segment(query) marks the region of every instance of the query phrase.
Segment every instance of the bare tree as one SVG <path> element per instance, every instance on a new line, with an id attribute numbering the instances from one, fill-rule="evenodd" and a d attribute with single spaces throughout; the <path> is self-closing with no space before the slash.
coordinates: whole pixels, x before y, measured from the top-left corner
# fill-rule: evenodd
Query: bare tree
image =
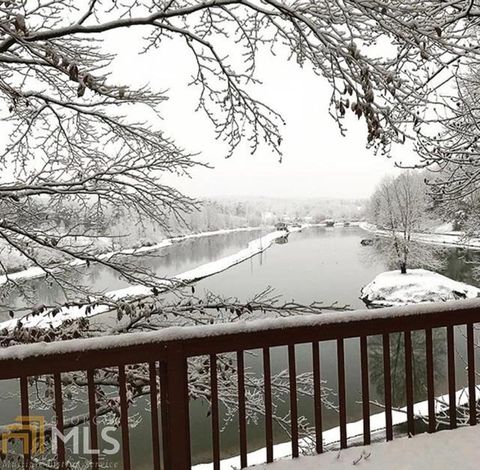
<path id="1" fill-rule="evenodd" d="M 416 147 L 422 162 L 416 166 L 430 169 L 432 173 L 428 176 L 428 181 L 432 195 L 437 203 L 448 205 L 455 201 L 471 202 L 469 198 L 477 192 L 480 186 L 479 157 L 478 141 L 480 137 L 480 133 L 478 125 L 479 109 L 480 76 L 478 65 L 474 65 L 455 77 L 455 84 L 439 105 L 436 113 L 442 113 L 441 123 L 432 130 L 424 130 L 420 129 Z"/>
<path id="2" fill-rule="evenodd" d="M 172 215 L 181 219 L 185 211 L 191 210 L 196 203 L 159 179 L 165 173 L 185 174 L 199 162 L 161 132 L 160 107 L 167 95 L 153 86 L 133 87 L 114 72 L 115 57 L 102 42 L 111 31 L 120 30 L 138 31 L 138 53 L 169 45 L 171 38 L 179 39 L 196 64 L 192 83 L 199 91 L 198 107 L 210 120 L 217 137 L 227 142 L 227 157 L 246 139 L 253 153 L 264 141 L 280 155 L 282 117 L 268 104 L 253 96 L 259 50 L 279 51 L 323 76 L 332 85 L 331 112 L 344 133 L 343 119 L 349 111 L 366 121 L 368 144 L 387 153 L 393 143 L 403 143 L 421 119 L 419 111 L 435 100 L 431 93 L 439 77 L 450 74 L 449 65 L 475 57 L 477 9 L 470 0 L 442 3 L 436 1 L 332 0 L 305 0 L 293 2 L 273 0 L 133 0 L 128 2 L 93 0 L 0 0 L 0 109 L 10 137 L 0 156 L 0 237 L 6 245 L 49 274 L 49 280 L 78 293 L 78 287 L 60 270 L 59 260 L 101 263 L 121 273 L 128 282 L 139 282 L 157 290 L 158 276 L 121 254 L 105 259 L 97 255 L 94 243 L 79 246 L 71 241 L 80 236 L 93 241 L 102 233 L 97 224 L 87 225 L 84 220 L 114 219 L 117 211 L 149 219 L 167 228 Z M 116 306 L 119 317 L 127 314 L 131 327 L 118 332 L 127 332 L 136 326 L 146 329 L 161 328 L 181 318 L 194 323 L 205 321 L 209 302 L 198 308 L 177 298 L 170 306 L 140 301 Z M 84 319 L 65 323 L 59 330 L 40 331 L 23 328 L 20 323 L 14 331 L 1 332 L 4 344 L 105 334 L 104 330 Z M 78 223 L 64 232 L 39 209 L 43 202 L 56 212 L 75 207 Z M 210 320 L 218 321 L 217 309 L 228 308 L 230 320 L 254 307 L 235 302 L 217 304 Z M 99 383 L 117 383 L 116 376 L 98 377 Z M 277 311 L 271 298 L 259 310 Z M 147 388 L 128 384 L 132 393 L 142 394 Z M 288 304 L 282 311 L 299 314 L 298 306 Z M 132 116 L 140 111 L 149 122 L 137 122 Z M 241 61 L 229 57 L 230 47 L 240 53 Z M 379 53 L 379 44 L 385 44 L 388 54 Z M 117 409 L 106 400 L 108 411 Z M 47 252 L 45 257 L 38 256 L 39 250 Z"/>
<path id="3" fill-rule="evenodd" d="M 415 241 L 415 233 L 425 228 L 428 224 L 430 205 L 422 175 L 411 171 L 407 171 L 396 178 L 388 177 L 382 181 L 370 200 L 370 216 L 379 229 L 383 230 L 387 240 L 383 250 L 390 262 L 399 268 L 402 274 L 406 273 L 409 266 L 437 266 L 439 262 L 434 255 L 434 249 L 428 245 Z"/>
<path id="4" fill-rule="evenodd" d="M 431 88 L 438 76 L 449 72 L 447 65 L 475 56 L 474 38 L 477 10 L 468 0 L 451 3 L 369 0 L 280 2 L 271 0 L 157 1 L 108 2 L 92 0 L 81 6 L 73 0 L 38 1 L 28 0 L 7 0 L 0 2 L 0 109 L 8 115 L 9 141 L 0 158 L 4 171 L 0 180 L 0 236 L 8 246 L 48 272 L 56 283 L 68 284 L 34 253 L 40 248 L 63 258 L 102 262 L 95 253 L 94 244 L 79 249 L 72 244 L 58 242 L 65 237 L 87 236 L 93 239 L 99 235 L 94 225 L 87 230 L 80 224 L 86 217 L 104 214 L 108 205 L 154 220 L 165 227 L 172 213 L 179 218 L 195 203 L 157 178 L 164 173 L 187 173 L 198 162 L 161 132 L 159 107 L 168 96 L 155 86 L 132 87 L 113 71 L 117 55 L 110 52 L 103 41 L 114 30 L 138 31 L 138 52 L 169 46 L 171 38 L 180 40 L 195 65 L 193 81 L 199 92 L 198 108 L 206 113 L 218 138 L 227 141 L 227 156 L 246 138 L 253 153 L 263 141 L 280 154 L 282 116 L 253 95 L 259 50 L 285 51 L 301 65 L 306 64 L 328 80 L 332 87 L 331 113 L 340 124 L 348 111 L 366 120 L 368 143 L 388 153 L 391 143 L 405 141 L 412 124 L 419 124 L 419 110 L 432 102 Z M 74 201 L 79 225 L 65 234 L 36 211 L 37 199 L 44 198 L 58 211 Z M 107 263 L 130 281 L 156 284 L 151 272 L 136 270 L 122 258 Z M 136 122 L 131 116 L 140 110 L 149 123 Z M 242 61 L 229 58 L 229 50 L 241 52 Z"/>

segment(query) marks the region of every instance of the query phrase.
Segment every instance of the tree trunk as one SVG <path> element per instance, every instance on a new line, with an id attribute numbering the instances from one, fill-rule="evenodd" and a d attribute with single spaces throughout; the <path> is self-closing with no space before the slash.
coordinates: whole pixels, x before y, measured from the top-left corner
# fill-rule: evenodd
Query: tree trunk
<path id="1" fill-rule="evenodd" d="M 401 274 L 406 274 L 407 272 L 407 266 L 405 262 L 402 262 L 400 265 Z"/>

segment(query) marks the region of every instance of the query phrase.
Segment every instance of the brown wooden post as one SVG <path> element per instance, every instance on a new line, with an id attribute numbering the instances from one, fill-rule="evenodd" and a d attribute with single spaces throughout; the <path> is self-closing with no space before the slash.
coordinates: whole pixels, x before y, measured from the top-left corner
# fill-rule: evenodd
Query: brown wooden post
<path id="1" fill-rule="evenodd" d="M 315 341 L 312 344 L 312 358 L 313 376 L 314 398 L 315 431 L 316 443 L 316 453 L 322 453 L 323 451 L 322 416 L 321 384 L 320 355 L 319 342 Z"/>
<path id="2" fill-rule="evenodd" d="M 382 336 L 383 348 L 384 376 L 385 418 L 386 426 L 386 440 L 389 441 L 393 439 L 392 407 L 392 394 L 391 371 L 390 344 L 390 338 L 389 334 L 385 334 Z"/>
<path id="3" fill-rule="evenodd" d="M 345 363 L 344 340 L 342 337 L 337 340 L 337 359 L 338 381 L 339 412 L 340 434 L 340 448 L 342 449 L 347 448 L 347 426 L 346 403 L 346 392 L 345 369 Z"/>
<path id="4" fill-rule="evenodd" d="M 237 370 L 239 410 L 239 427 L 240 449 L 240 455 L 241 467 L 242 469 L 247 467 L 247 436 L 246 413 L 245 383 L 245 376 L 244 353 L 242 349 L 237 352 Z"/>
<path id="5" fill-rule="evenodd" d="M 467 346 L 468 368 L 468 378 L 469 400 L 469 424 L 473 425 L 477 424 L 477 415 L 476 406 L 477 402 L 476 397 L 476 382 L 475 359 L 474 327 L 473 323 L 467 323 Z"/>
<path id="6" fill-rule="evenodd" d="M 453 429 L 457 427 L 457 423 L 456 392 L 456 386 L 455 363 L 454 331 L 454 327 L 450 324 L 447 328 L 447 356 L 448 378 L 449 400 L 449 408 L 450 428 Z"/>
<path id="7" fill-rule="evenodd" d="M 371 442 L 370 415 L 370 403 L 368 361 L 368 341 L 367 336 L 360 336 L 361 366 L 362 399 L 363 428 L 363 441 L 364 445 L 369 445 Z"/>
<path id="8" fill-rule="evenodd" d="M 428 422 L 428 432 L 432 433 L 436 431 L 435 399 L 434 390 L 434 372 L 433 349 L 433 341 L 432 328 L 428 328 L 425 330 L 426 344 L 426 363 L 427 385 L 428 409 L 428 413 L 429 417 Z"/>
<path id="9" fill-rule="evenodd" d="M 414 399 L 413 376 L 413 363 L 412 340 L 412 332 L 407 329 L 404 333 L 405 362 L 405 381 L 406 389 L 407 411 L 407 427 L 409 435 L 415 435 L 414 406 Z"/>
<path id="10" fill-rule="evenodd" d="M 167 419 L 168 449 L 164 449 L 164 452 L 168 453 L 168 460 L 170 467 L 165 470 L 191 470 L 189 419 L 188 369 L 186 356 L 183 351 L 182 343 L 179 341 L 170 343 L 167 346 L 166 383 L 167 381 Z"/>
<path id="11" fill-rule="evenodd" d="M 272 399 L 271 376 L 270 350 L 268 347 L 263 349 L 263 363 L 264 385 L 265 422 L 266 457 L 267 463 L 273 462 L 273 408 Z"/>
<path id="12" fill-rule="evenodd" d="M 29 402 L 28 381 L 28 377 L 20 377 L 21 404 L 21 414 L 24 418 L 29 416 Z M 31 470 L 31 462 L 32 442 L 29 442 L 29 452 L 26 454 L 24 454 L 24 470 Z"/>

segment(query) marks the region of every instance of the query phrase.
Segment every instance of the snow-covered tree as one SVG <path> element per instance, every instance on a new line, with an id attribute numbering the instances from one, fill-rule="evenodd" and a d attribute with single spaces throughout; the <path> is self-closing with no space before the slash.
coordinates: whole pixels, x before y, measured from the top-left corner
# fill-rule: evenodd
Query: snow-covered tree
<path id="1" fill-rule="evenodd" d="M 435 109 L 438 123 L 432 128 L 419 126 L 416 149 L 421 158 L 421 162 L 418 167 L 427 168 L 431 170 L 427 180 L 430 192 L 438 204 L 442 204 L 448 208 L 457 205 L 467 205 L 471 207 L 480 187 L 480 130 L 478 124 L 480 116 L 479 105 L 480 101 L 480 71 L 479 64 L 470 64 L 470 66 L 455 75 L 455 82 L 444 94 Z"/>
<path id="2" fill-rule="evenodd" d="M 391 144 L 404 142 L 412 125 L 419 124 L 421 110 L 433 102 L 431 87 L 439 76 L 452 73 L 445 64 L 456 64 L 477 54 L 475 27 L 479 9 L 469 0 L 455 2 L 380 0 L 304 0 L 293 2 L 282 0 L 133 0 L 129 2 L 98 0 L 0 0 L 0 111 L 7 141 L 0 155 L 0 237 L 8 247 L 48 273 L 48 280 L 88 302 L 87 294 L 64 272 L 57 259 L 102 264 L 120 273 L 127 281 L 145 284 L 156 294 L 159 277 L 127 256 L 99 257 L 95 242 L 108 222 L 121 213 L 135 218 L 147 218 L 168 229 L 167 221 L 194 208 L 195 202 L 164 182 L 160 177 L 170 173 L 184 175 L 197 164 L 194 157 L 162 132 L 160 109 L 168 94 L 161 90 L 161 75 L 155 67 L 140 88 L 131 84 L 118 70 L 124 51 L 108 48 L 108 34 L 122 30 L 135 36 L 139 54 L 180 43 L 192 60 L 193 84 L 198 91 L 197 107 L 210 119 L 216 137 L 225 141 L 228 156 L 245 140 L 253 153 L 264 143 L 280 154 L 282 116 L 255 95 L 257 60 L 261 52 L 281 52 L 324 77 L 332 87 L 331 112 L 344 132 L 343 119 L 350 112 L 366 122 L 368 143 L 388 153 Z M 177 293 L 178 297 L 169 300 L 115 305 L 120 323 L 113 332 L 160 328 L 183 319 L 186 325 L 220 320 L 217 309 L 227 311 L 223 321 L 232 321 L 256 308 L 238 301 L 201 303 Z M 0 338 L 3 345 L 44 340 L 51 341 L 106 333 L 84 320 L 66 322 L 57 330 L 26 329 L 20 322 L 13 331 L 1 331 Z M 77 209 L 71 224 L 60 226 L 47 215 L 52 212 L 60 213 L 73 204 Z M 56 308 L 36 306 L 30 313 L 55 315 Z M 276 313 L 275 303 L 270 298 L 257 309 Z M 279 310 L 284 314 L 299 314 L 299 306 L 288 304 Z M 116 375 L 98 378 L 100 386 L 118 383 Z M 146 394 L 147 387 L 130 386 L 131 390 Z M 40 200 L 47 203 L 49 211 L 38 210 Z M 135 371 L 140 382 L 145 371 L 139 368 Z M 147 122 L 138 122 L 137 115 L 144 116 Z M 114 412 L 109 406 L 106 399 L 103 409 Z M 81 236 L 87 243 L 74 243 Z M 121 319 L 131 326 L 125 330 Z M 318 310 L 318 305 L 303 311 Z"/>
<path id="3" fill-rule="evenodd" d="M 379 244 L 390 263 L 397 267 L 403 274 L 407 272 L 407 268 L 418 266 L 436 266 L 438 261 L 431 246 L 414 241 L 414 234 L 428 227 L 428 222 L 431 216 L 431 205 L 427 194 L 423 175 L 412 171 L 406 171 L 397 177 L 388 177 L 383 180 L 371 197 L 369 211 L 372 222 L 387 235 L 385 239 L 379 241 Z"/>
<path id="4" fill-rule="evenodd" d="M 431 88 L 438 76 L 455 73 L 445 67 L 476 57 L 475 36 L 478 9 L 468 0 L 451 3 L 371 0 L 319 1 L 224 0 L 132 1 L 127 3 L 90 0 L 82 3 L 72 0 L 20 0 L 0 2 L 0 109 L 7 122 L 8 141 L 0 156 L 0 164 L 5 170 L 0 175 L 0 235 L 4 243 L 50 273 L 52 281 L 70 289 L 75 288 L 34 254 L 40 248 L 55 257 L 105 263 L 130 281 L 153 285 L 158 281 L 152 273 L 126 262 L 122 257 L 100 260 L 94 243 L 77 246 L 63 240 L 80 235 L 94 240 L 100 234 L 96 223 L 86 226 L 83 219 L 98 220 L 107 206 L 154 220 L 166 229 L 172 214 L 181 219 L 184 212 L 193 209 L 195 202 L 158 178 L 165 173 L 186 174 L 196 163 L 195 158 L 162 133 L 160 109 L 168 94 L 161 91 L 162 77 L 153 70 L 143 87 L 134 86 L 122 75 L 119 63 L 128 56 L 107 42 L 113 31 L 125 31 L 142 54 L 179 44 L 191 59 L 192 84 L 198 91 L 198 107 L 210 119 L 215 135 L 227 143 L 227 156 L 245 139 L 253 152 L 264 142 L 281 155 L 281 118 L 270 105 L 255 96 L 257 61 L 260 53 L 284 53 L 327 79 L 332 88 L 331 112 L 344 132 L 342 121 L 349 111 L 367 122 L 368 143 L 388 151 L 392 142 L 403 142 L 420 118 L 419 111 L 433 102 Z M 67 201 L 77 204 L 76 223 L 65 233 L 35 210 L 35 200 L 45 197 L 56 211 L 61 211 Z M 137 115 L 145 116 L 146 123 L 138 122 Z"/>

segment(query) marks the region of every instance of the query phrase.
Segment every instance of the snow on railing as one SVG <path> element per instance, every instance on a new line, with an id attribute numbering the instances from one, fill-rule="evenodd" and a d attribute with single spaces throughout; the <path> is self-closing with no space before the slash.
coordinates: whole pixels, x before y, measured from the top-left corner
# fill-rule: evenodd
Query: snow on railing
<path id="1" fill-rule="evenodd" d="M 133 364 L 147 364 L 152 432 L 153 468 L 158 470 L 163 459 L 165 469 L 185 470 L 191 467 L 190 445 L 197 437 L 189 431 L 189 359 L 204 356 L 203 364 L 207 364 L 211 422 L 213 469 L 220 469 L 221 463 L 219 378 L 222 374 L 220 354 L 232 353 L 236 360 L 231 367 L 237 380 L 240 455 L 239 460 L 242 468 L 247 466 L 248 445 L 247 434 L 247 400 L 244 357 L 247 350 L 261 350 L 263 357 L 263 392 L 265 423 L 265 452 L 268 463 L 274 459 L 272 389 L 270 351 L 272 347 L 283 346 L 288 347 L 288 384 L 290 400 L 290 442 L 292 458 L 298 457 L 301 443 L 297 398 L 296 345 L 311 344 L 313 381 L 313 401 L 315 413 L 313 442 L 317 452 L 323 452 L 324 439 L 329 433 L 322 428 L 322 378 L 320 373 L 319 342 L 335 340 L 338 378 L 339 441 L 341 448 L 346 448 L 350 434 L 346 411 L 345 339 L 358 338 L 360 345 L 360 366 L 362 382 L 362 433 L 364 443 L 369 444 L 376 425 L 370 413 L 368 337 L 382 335 L 384 391 L 384 426 L 387 440 L 392 440 L 396 414 L 392 402 L 392 375 L 390 351 L 390 334 L 402 333 L 404 343 L 404 384 L 406 392 L 406 418 L 408 433 L 415 434 L 415 410 L 413 383 L 413 359 L 412 332 L 421 330 L 425 336 L 425 348 L 427 396 L 426 409 L 429 432 L 435 432 L 437 421 L 434 388 L 434 355 L 432 329 L 446 328 L 448 379 L 448 414 L 450 427 L 457 427 L 457 415 L 454 326 L 466 325 L 466 360 L 468 375 L 468 407 L 470 424 L 476 424 L 475 365 L 475 323 L 480 323 L 480 298 L 436 304 L 423 304 L 404 307 L 281 318 L 196 327 L 173 327 L 154 332 L 11 347 L 0 351 L 0 380 L 19 378 L 22 410 L 28 410 L 31 393 L 30 377 L 53 375 L 53 396 L 57 424 L 63 429 L 62 377 L 73 370 L 87 374 L 89 414 L 88 423 L 96 436 L 96 398 L 99 386 L 93 379 L 100 369 L 113 368 L 118 372 L 118 399 L 122 439 L 122 456 L 124 469 L 131 469 L 129 433 L 137 431 L 128 427 L 130 393 L 136 385 L 129 383 L 129 367 Z M 65 447 L 59 444 L 56 449 L 59 469 L 67 459 Z M 93 468 L 98 468 L 98 454 L 92 454 Z"/>

